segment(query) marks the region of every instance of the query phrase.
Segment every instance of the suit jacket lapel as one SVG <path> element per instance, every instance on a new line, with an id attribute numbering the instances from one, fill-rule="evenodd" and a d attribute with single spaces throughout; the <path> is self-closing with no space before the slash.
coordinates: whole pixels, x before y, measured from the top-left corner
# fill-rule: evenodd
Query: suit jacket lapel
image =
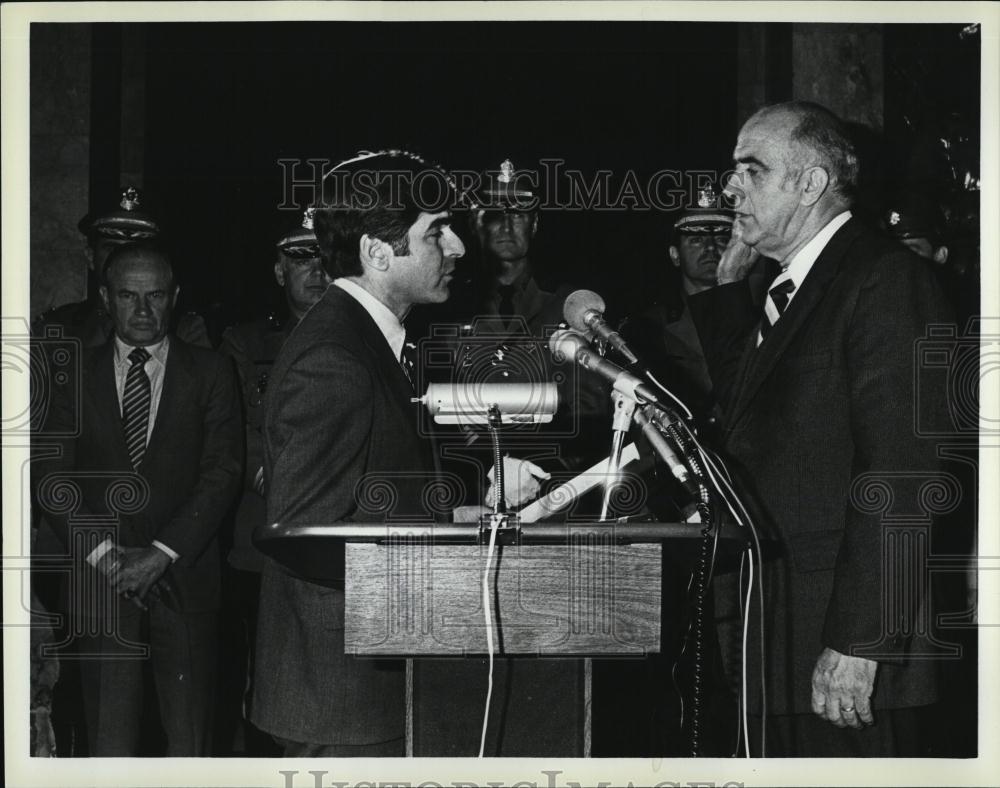
<path id="1" fill-rule="evenodd" d="M 395 358 L 383 333 L 369 313 L 352 295 L 338 287 L 331 288 L 331 292 L 336 291 L 338 298 L 338 309 L 345 309 L 353 313 L 352 323 L 357 326 L 362 339 L 382 368 L 384 379 L 393 391 L 399 403 L 409 403 L 410 398 L 414 396 L 414 390 L 401 365 L 399 359 Z"/>
<path id="2" fill-rule="evenodd" d="M 851 219 L 834 234 L 815 262 L 791 303 L 760 346 L 756 347 L 757 331 L 755 330 L 744 353 L 740 379 L 744 381 L 734 407 L 730 421 L 730 425 L 735 425 L 743 414 L 757 392 L 826 293 L 831 282 L 839 270 L 841 262 L 847 250 L 864 228 L 857 220 Z"/>
<path id="3" fill-rule="evenodd" d="M 124 438 L 124 429 L 121 414 L 121 407 L 118 397 L 115 375 L 115 362 L 114 340 L 110 339 L 94 357 L 92 372 L 92 386 L 97 412 L 105 422 L 104 433 L 110 435 L 111 449 L 124 465 L 132 468 Z"/>
<path id="4" fill-rule="evenodd" d="M 175 336 L 171 336 L 167 354 L 163 385 L 152 432 L 146 450 L 147 454 L 155 452 L 157 445 L 162 442 L 164 434 L 170 431 L 172 423 L 176 423 L 178 410 L 183 407 L 187 394 L 194 390 L 189 368 L 189 358 L 182 341 L 178 340 Z"/>

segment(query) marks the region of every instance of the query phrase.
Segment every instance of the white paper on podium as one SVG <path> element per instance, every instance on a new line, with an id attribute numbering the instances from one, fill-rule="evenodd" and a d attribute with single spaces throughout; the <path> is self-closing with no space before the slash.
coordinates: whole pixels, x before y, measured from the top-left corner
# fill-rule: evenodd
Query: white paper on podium
<path id="1" fill-rule="evenodd" d="M 582 495 L 605 482 L 610 456 L 602 460 L 572 479 L 554 489 L 548 494 L 526 506 L 517 513 L 521 523 L 535 522 L 565 508 Z M 620 465 L 622 468 L 640 457 L 634 442 L 623 447 Z"/>

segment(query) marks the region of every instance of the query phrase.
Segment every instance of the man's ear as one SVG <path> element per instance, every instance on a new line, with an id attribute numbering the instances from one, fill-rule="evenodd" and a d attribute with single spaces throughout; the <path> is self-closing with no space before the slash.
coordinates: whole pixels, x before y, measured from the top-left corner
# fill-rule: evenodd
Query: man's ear
<path id="1" fill-rule="evenodd" d="M 380 271 L 386 271 L 394 255 L 390 245 L 381 240 L 365 234 L 361 238 L 359 244 L 359 255 L 362 265 Z"/>
<path id="2" fill-rule="evenodd" d="M 110 300 L 108 291 L 107 286 L 103 284 L 99 286 L 99 294 L 102 302 L 105 308 L 106 312 L 110 313 L 111 311 Z"/>
<path id="3" fill-rule="evenodd" d="M 815 204 L 825 192 L 829 184 L 830 180 L 829 174 L 823 167 L 817 166 L 807 167 L 802 176 L 801 196 L 800 200 L 802 204 L 811 206 Z"/>
<path id="4" fill-rule="evenodd" d="M 171 308 L 175 307 L 177 302 L 180 290 L 180 286 L 175 284 L 173 294 L 171 301 Z"/>
<path id="5" fill-rule="evenodd" d="M 284 287 L 285 283 L 285 278 L 284 261 L 280 258 L 274 263 L 274 276 L 279 286 Z"/>
<path id="6" fill-rule="evenodd" d="M 88 262 L 88 268 L 94 271 L 94 266 L 95 256 L 94 249 L 88 244 L 84 246 L 84 253 L 86 258 Z"/>
<path id="7" fill-rule="evenodd" d="M 536 211 L 533 215 L 531 230 L 531 237 L 534 237 L 537 231 L 539 222 L 539 215 Z"/>
<path id="8" fill-rule="evenodd" d="M 673 245 L 669 245 L 668 250 L 669 256 L 672 262 L 675 267 L 680 267 L 680 257 L 678 248 Z"/>
<path id="9" fill-rule="evenodd" d="M 935 263 L 941 265 L 945 264 L 947 262 L 949 254 L 948 246 L 942 245 L 935 249 L 932 258 Z"/>

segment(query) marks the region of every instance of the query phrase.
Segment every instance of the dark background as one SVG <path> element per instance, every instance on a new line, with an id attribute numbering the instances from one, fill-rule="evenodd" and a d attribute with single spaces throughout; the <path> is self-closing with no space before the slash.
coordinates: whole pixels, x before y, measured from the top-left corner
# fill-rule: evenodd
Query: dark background
<path id="1" fill-rule="evenodd" d="M 451 169 L 493 170 L 507 156 L 520 168 L 536 167 L 538 159 L 553 156 L 588 174 L 599 168 L 614 170 L 615 192 L 625 169 L 634 169 L 643 183 L 658 169 L 724 169 L 738 128 L 735 90 L 736 24 L 346 23 L 164 24 L 148 26 L 145 187 L 169 230 L 188 307 L 203 309 L 219 303 L 236 320 L 272 307 L 279 297 L 271 271 L 274 240 L 297 217 L 277 211 L 283 188 L 279 158 L 342 160 L 360 149 L 398 147 L 415 150 Z M 630 295 L 636 284 L 655 282 L 665 260 L 666 216 L 652 212 L 544 212 L 532 256 L 543 282 L 568 280 L 601 289 L 613 301 Z M 117 133 L 117 117 L 108 116 L 108 134 Z"/>
<path id="2" fill-rule="evenodd" d="M 361 149 L 407 148 L 452 169 L 493 170 L 508 156 L 518 168 L 536 168 L 541 158 L 558 158 L 590 179 L 598 169 L 611 170 L 613 195 L 629 170 L 644 184 L 657 169 L 723 171 L 729 164 L 731 148 L 747 110 L 740 48 L 749 46 L 736 23 L 616 22 L 265 23 L 167 23 L 142 25 L 145 72 L 140 84 L 144 101 L 141 164 L 146 203 L 162 219 L 172 245 L 182 289 L 182 307 L 202 311 L 214 324 L 249 319 L 281 305 L 272 272 L 275 239 L 298 220 L 295 212 L 277 210 L 283 199 L 282 158 L 340 161 Z M 874 217 L 897 183 L 922 182 L 940 190 L 951 178 L 940 141 L 947 138 L 960 165 L 978 173 L 979 37 L 962 35 L 963 25 L 882 25 L 884 131 L 858 128 L 864 154 L 862 212 Z M 531 255 L 543 286 L 560 282 L 591 287 L 604 294 L 614 317 L 636 312 L 672 284 L 664 253 L 671 216 L 653 211 L 545 211 Z M 92 92 L 90 128 L 90 192 L 92 204 L 118 193 L 124 110 L 122 24 L 92 24 Z M 793 98 L 793 24 L 764 24 L 764 62 L 749 93 L 773 102 Z M 33 59 L 60 56 L 33 46 Z M 473 266 L 471 248 L 463 267 Z"/>

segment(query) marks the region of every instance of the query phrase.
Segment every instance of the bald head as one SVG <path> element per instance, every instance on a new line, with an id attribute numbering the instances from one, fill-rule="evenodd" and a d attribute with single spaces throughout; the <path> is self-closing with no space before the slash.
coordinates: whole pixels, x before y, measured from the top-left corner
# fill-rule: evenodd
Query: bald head
<path id="1" fill-rule="evenodd" d="M 735 201 L 736 218 L 733 231 L 743 242 L 784 265 L 830 221 L 849 207 L 857 179 L 858 169 L 857 157 L 840 121 L 825 108 L 805 102 L 790 102 L 765 108 L 750 118 L 740 131 L 733 156 L 737 168 L 725 189 Z"/>
<path id="2" fill-rule="evenodd" d="M 100 295 L 112 320 L 116 335 L 127 344 L 138 347 L 156 344 L 164 338 L 169 328 L 171 313 L 179 291 L 174 281 L 172 266 L 166 253 L 159 247 L 141 244 L 118 247 L 108 258 L 104 272 L 105 285 L 100 288 Z"/>
<path id="3" fill-rule="evenodd" d="M 129 243 L 115 247 L 107 257 L 103 266 L 102 279 L 107 284 L 113 276 L 119 276 L 122 270 L 138 266 L 150 267 L 165 271 L 173 284 L 173 269 L 169 256 L 162 247 L 154 243 Z"/>
<path id="4" fill-rule="evenodd" d="M 758 111 L 746 124 L 767 122 L 783 132 L 787 146 L 785 154 L 789 178 L 798 177 L 808 167 L 821 167 L 828 173 L 831 195 L 847 207 L 853 199 L 858 184 L 859 162 L 855 147 L 844 123 L 828 109 L 812 102 L 793 101 L 767 106 Z"/>

